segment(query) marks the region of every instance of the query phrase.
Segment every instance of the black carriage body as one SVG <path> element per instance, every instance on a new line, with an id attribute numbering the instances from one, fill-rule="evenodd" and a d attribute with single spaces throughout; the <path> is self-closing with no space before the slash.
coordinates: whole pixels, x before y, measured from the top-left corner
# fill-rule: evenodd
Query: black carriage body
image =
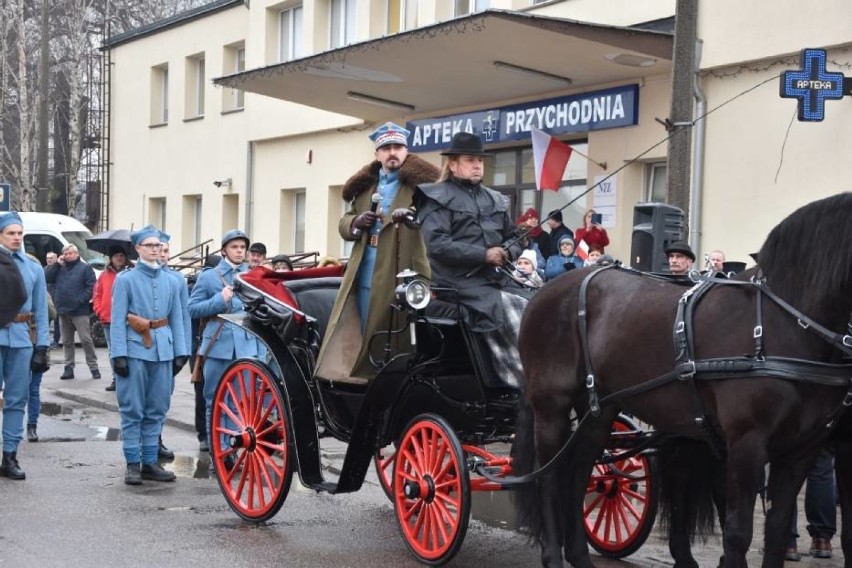
<path id="1" fill-rule="evenodd" d="M 294 310 L 243 278 L 235 281 L 235 291 L 242 297 L 248 315 L 223 317 L 257 336 L 267 346 L 281 374 L 276 377 L 289 410 L 297 466 L 303 485 L 336 494 L 359 490 L 377 449 L 398 441 L 410 419 L 424 413 L 433 413 L 445 418 L 463 443 L 480 444 L 507 440 L 513 431 L 518 391 L 495 387 L 483 343 L 453 313 L 440 315 L 411 314 L 410 320 L 416 331 L 416 346 L 412 352 L 399 354 L 380 367 L 375 378 L 366 385 L 329 381 L 315 376 L 316 359 L 340 283 L 340 278 L 313 278 L 286 282 L 286 286 L 301 309 Z M 320 461 L 319 437 L 329 435 L 349 444 L 337 484 L 325 482 Z M 384 333 L 379 333 L 371 340 L 384 341 Z"/>

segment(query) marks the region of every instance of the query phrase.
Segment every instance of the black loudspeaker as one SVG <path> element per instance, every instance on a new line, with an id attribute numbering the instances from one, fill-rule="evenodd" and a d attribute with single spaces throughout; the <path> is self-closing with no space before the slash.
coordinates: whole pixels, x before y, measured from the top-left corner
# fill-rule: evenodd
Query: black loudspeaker
<path id="1" fill-rule="evenodd" d="M 633 268 L 647 272 L 668 272 L 668 262 L 665 248 L 670 244 L 676 241 L 684 240 L 685 220 L 683 211 L 676 207 L 663 203 L 651 203 L 638 203 L 634 209 L 630 264 Z"/>

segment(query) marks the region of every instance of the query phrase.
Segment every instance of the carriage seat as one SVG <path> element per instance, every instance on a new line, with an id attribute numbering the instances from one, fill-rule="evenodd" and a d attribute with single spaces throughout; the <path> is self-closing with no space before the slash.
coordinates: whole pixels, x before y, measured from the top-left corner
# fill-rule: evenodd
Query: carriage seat
<path id="1" fill-rule="evenodd" d="M 342 281 L 342 277 L 324 277 L 302 280 L 293 280 L 285 283 L 285 287 L 293 296 L 300 310 L 316 319 L 316 329 L 319 335 L 319 339 L 321 344 L 327 329 L 334 304 Z"/>

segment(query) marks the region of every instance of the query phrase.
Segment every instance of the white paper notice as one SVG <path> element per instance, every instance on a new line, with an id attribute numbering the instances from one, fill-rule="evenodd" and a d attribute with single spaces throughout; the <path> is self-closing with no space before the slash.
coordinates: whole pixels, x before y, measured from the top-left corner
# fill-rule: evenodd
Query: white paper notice
<path id="1" fill-rule="evenodd" d="M 593 196 L 593 209 L 602 215 L 602 226 L 605 228 L 612 228 L 616 226 L 617 196 L 617 190 L 616 177 L 612 177 L 603 181 L 607 176 L 596 176 L 594 179 L 596 185 Z"/>

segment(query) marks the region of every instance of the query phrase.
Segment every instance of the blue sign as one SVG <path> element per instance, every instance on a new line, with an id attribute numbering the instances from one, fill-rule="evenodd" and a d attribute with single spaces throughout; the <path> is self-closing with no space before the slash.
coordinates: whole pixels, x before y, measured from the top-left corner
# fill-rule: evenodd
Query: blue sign
<path id="1" fill-rule="evenodd" d="M 825 116 L 825 101 L 841 99 L 845 94 L 849 94 L 848 89 L 844 88 L 844 84 L 848 82 L 841 73 L 833 73 L 826 70 L 827 55 L 824 49 L 804 49 L 801 54 L 802 71 L 786 71 L 781 74 L 780 93 L 781 98 L 798 98 L 798 121 L 822 121 Z"/>
<path id="2" fill-rule="evenodd" d="M 0 212 L 6 212 L 10 211 L 11 203 L 11 185 L 6 183 L 0 183 Z"/>
<path id="3" fill-rule="evenodd" d="M 534 127 L 553 135 L 583 132 L 636 125 L 638 121 L 638 85 L 634 84 L 603 90 L 507 106 L 494 109 L 441 117 L 409 121 L 405 127 L 411 132 L 409 139 L 409 151 L 424 152 L 438 150 L 449 147 L 453 135 L 461 131 L 477 134 L 482 138 L 484 144 L 490 144 L 530 139 L 529 130 Z"/>

